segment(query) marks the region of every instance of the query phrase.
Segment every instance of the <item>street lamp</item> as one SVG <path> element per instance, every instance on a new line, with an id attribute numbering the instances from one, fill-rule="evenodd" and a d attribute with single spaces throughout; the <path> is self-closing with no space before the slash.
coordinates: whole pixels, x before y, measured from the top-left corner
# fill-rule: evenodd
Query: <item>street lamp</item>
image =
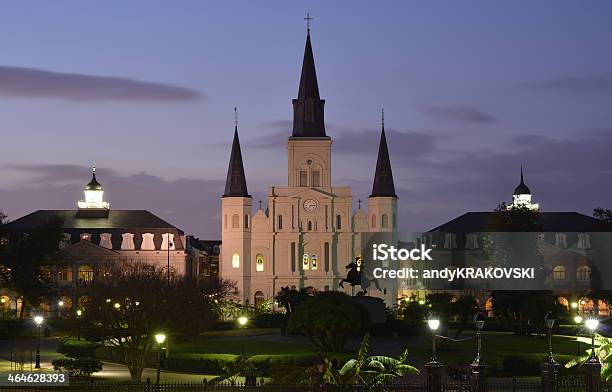
<path id="1" fill-rule="evenodd" d="M 477 344 L 477 355 L 475 359 L 472 363 L 472 365 L 479 365 L 483 364 L 481 357 L 482 341 L 481 336 L 481 332 L 484 326 L 485 320 L 484 316 L 479 313 L 474 317 L 474 322 L 476 330 Z"/>
<path id="2" fill-rule="evenodd" d="M 2 319 L 5 320 L 5 306 L 6 300 L 3 296 L 2 298 L 1 296 L 0 301 L 2 305 Z"/>
<path id="3" fill-rule="evenodd" d="M 162 345 L 165 341 L 166 339 L 166 335 L 162 333 L 159 333 L 154 336 L 156 341 L 158 345 L 157 366 L 156 386 L 159 390 L 160 379 L 161 365 L 161 355 Z"/>
<path id="4" fill-rule="evenodd" d="M 57 311 L 58 319 L 61 318 L 61 310 L 65 304 L 63 300 L 59 300 L 57 304 L 58 306 Z"/>
<path id="5" fill-rule="evenodd" d="M 245 352 L 245 341 L 244 330 L 249 320 L 248 317 L 243 315 L 238 318 L 238 323 L 240 327 L 243 331 L 241 335 L 242 335 L 242 355 L 244 358 Z"/>
<path id="6" fill-rule="evenodd" d="M 578 303 L 576 302 L 572 302 L 571 304 L 571 308 L 573 309 L 577 309 L 578 307 Z"/>
<path id="7" fill-rule="evenodd" d="M 36 355 L 36 359 L 35 368 L 40 369 L 40 352 L 41 332 L 41 326 L 44 320 L 42 316 L 38 315 L 34 317 L 34 321 L 38 328 L 38 337 Z"/>
<path id="8" fill-rule="evenodd" d="M 118 310 L 119 308 L 120 310 L 121 304 L 117 302 L 117 303 L 114 304 L 114 308 Z"/>
<path id="9" fill-rule="evenodd" d="M 544 319 L 548 333 L 548 338 L 549 350 L 547 358 L 547 362 L 551 364 L 555 364 L 555 361 L 553 356 L 552 345 L 552 334 L 554 325 L 556 321 L 554 317 L 551 316 L 551 312 L 550 311 L 545 315 Z"/>
<path id="10" fill-rule="evenodd" d="M 432 332 L 432 351 L 431 362 L 433 363 L 437 362 L 436 351 L 436 338 L 435 331 L 439 328 L 440 324 L 440 320 L 436 318 L 429 318 L 427 322 L 429 327 Z"/>
<path id="11" fill-rule="evenodd" d="M 583 319 L 580 315 L 576 315 L 574 318 L 574 322 L 577 324 L 581 324 L 583 320 Z"/>
<path id="12" fill-rule="evenodd" d="M 599 323 L 599 319 L 598 321 L 596 317 L 589 317 L 585 322 L 586 327 L 591 331 L 592 342 L 591 347 L 591 353 L 590 360 L 596 360 L 595 353 L 595 332 L 598 327 Z"/>

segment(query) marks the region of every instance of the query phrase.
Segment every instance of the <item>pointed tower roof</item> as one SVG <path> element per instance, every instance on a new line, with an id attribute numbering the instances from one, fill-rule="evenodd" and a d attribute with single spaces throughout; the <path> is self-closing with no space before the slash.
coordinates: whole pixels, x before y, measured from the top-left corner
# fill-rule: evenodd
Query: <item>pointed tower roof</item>
<path id="1" fill-rule="evenodd" d="M 96 169 L 95 164 L 92 168 L 92 178 L 90 182 L 86 185 L 85 190 L 103 190 L 103 188 L 101 184 L 97 181 L 96 176 Z"/>
<path id="2" fill-rule="evenodd" d="M 293 99 L 294 115 L 292 138 L 315 137 L 327 137 L 325 130 L 324 119 L 324 107 L 325 101 L 320 98 L 315 66 L 313 51 L 310 36 L 310 29 L 308 29 L 302 67 L 299 87 L 297 99 Z"/>
<path id="3" fill-rule="evenodd" d="M 234 134 L 232 147 L 228 169 L 225 190 L 223 197 L 251 197 L 248 193 L 246 179 L 244 170 L 238 133 L 236 124 Z"/>
<path id="4" fill-rule="evenodd" d="M 384 127 L 384 112 L 383 110 L 382 119 L 382 127 L 377 160 L 374 180 L 371 197 L 397 197 L 395 190 L 389 154 Z"/>
<path id="5" fill-rule="evenodd" d="M 307 98 L 320 99 L 313 52 L 309 31 L 307 35 L 300 82 L 298 93 L 298 99 L 305 99 Z"/>
<path id="6" fill-rule="evenodd" d="M 531 194 L 530 188 L 526 186 L 524 182 L 523 169 L 522 164 L 521 166 L 520 184 L 515 188 L 513 195 L 517 195 L 526 194 Z"/>

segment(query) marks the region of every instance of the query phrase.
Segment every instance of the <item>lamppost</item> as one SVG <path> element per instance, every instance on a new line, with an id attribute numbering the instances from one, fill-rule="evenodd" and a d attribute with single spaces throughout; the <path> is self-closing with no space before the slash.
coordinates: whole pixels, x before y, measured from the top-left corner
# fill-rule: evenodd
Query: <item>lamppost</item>
<path id="1" fill-rule="evenodd" d="M 474 317 L 474 324 L 476 329 L 477 347 L 477 355 L 475 359 L 472 363 L 474 365 L 479 365 L 484 364 L 481 357 L 482 343 L 481 332 L 484 326 L 485 320 L 483 315 L 479 313 Z"/>
<path id="2" fill-rule="evenodd" d="M 440 324 L 440 320 L 436 318 L 430 318 L 427 322 L 429 327 L 432 332 L 432 353 L 431 360 L 429 360 L 433 363 L 437 362 L 436 349 L 436 336 L 435 331 L 439 328 Z"/>
<path id="3" fill-rule="evenodd" d="M 41 332 L 41 326 L 44 320 L 42 316 L 38 315 L 34 317 L 34 321 L 37 326 L 38 330 L 38 336 L 36 354 L 35 364 L 35 368 L 39 369 L 41 367 L 40 364 L 40 352 Z"/>
<path id="4" fill-rule="evenodd" d="M 83 312 L 81 309 L 77 309 L 76 311 L 77 321 L 77 339 L 80 340 L 81 334 L 81 322 L 80 320 L 82 316 Z"/>
<path id="5" fill-rule="evenodd" d="M 242 354 L 243 358 L 245 354 L 245 348 L 244 335 L 245 335 L 244 331 L 249 320 L 248 317 L 243 315 L 238 318 L 238 322 L 239 326 L 242 330 Z"/>
<path id="6" fill-rule="evenodd" d="M 61 317 L 61 310 L 65 304 L 64 301 L 60 300 L 59 302 L 58 300 L 57 314 L 59 320 Z"/>
<path id="7" fill-rule="evenodd" d="M 1 296 L 0 301 L 2 305 L 2 319 L 5 320 L 5 306 L 6 300 L 3 296 L 2 298 Z"/>
<path id="8" fill-rule="evenodd" d="M 551 364 L 555 364 L 556 362 L 554 359 L 553 355 L 552 344 L 552 334 L 554 325 L 556 321 L 554 317 L 551 316 L 551 312 L 549 312 L 545 315 L 544 319 L 546 326 L 548 334 L 548 343 L 549 347 L 547 359 L 547 362 Z"/>
<path id="9" fill-rule="evenodd" d="M 580 355 L 581 353 L 581 344 L 580 339 L 578 336 L 576 340 L 577 344 L 577 355 Z M 582 323 L 583 319 L 580 315 L 576 315 L 574 318 L 574 322 L 579 325 Z"/>
<path id="10" fill-rule="evenodd" d="M 159 388 L 160 383 L 161 361 L 161 355 L 162 345 L 165 341 L 166 339 L 166 335 L 162 333 L 159 333 L 155 335 L 155 341 L 156 341 L 158 345 L 157 365 L 156 386 L 158 390 Z"/>
<path id="11" fill-rule="evenodd" d="M 590 317 L 592 318 L 588 318 L 585 322 L 586 327 L 590 330 L 591 334 L 592 341 L 591 348 L 591 355 L 589 360 L 597 360 L 596 356 L 595 355 L 595 332 L 598 327 L 599 323 L 599 320 L 595 317 Z"/>
<path id="12" fill-rule="evenodd" d="M 486 391 L 487 383 L 486 365 L 482 359 L 482 335 L 481 333 L 484 326 L 485 320 L 484 316 L 478 312 L 474 318 L 474 325 L 476 329 L 477 347 L 477 355 L 470 367 L 470 380 L 471 390 L 477 392 L 482 392 Z"/>

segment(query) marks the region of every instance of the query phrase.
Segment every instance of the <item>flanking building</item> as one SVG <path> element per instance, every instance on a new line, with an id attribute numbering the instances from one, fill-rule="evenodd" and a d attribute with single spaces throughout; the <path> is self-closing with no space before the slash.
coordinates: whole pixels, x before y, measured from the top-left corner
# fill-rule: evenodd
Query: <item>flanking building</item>
<path id="1" fill-rule="evenodd" d="M 168 263 L 172 271 L 182 275 L 189 274 L 192 269 L 189 265 L 185 246 L 186 238 L 182 230 L 146 210 L 114 210 L 110 208 L 110 203 L 104 200 L 103 186 L 98 182 L 94 167 L 91 180 L 84 188 L 85 199 L 77 202 L 77 208 L 70 210 L 39 210 L 6 224 L 8 238 L 3 239 L 5 243 L 13 238 L 33 231 L 52 218 L 57 217 L 62 219 L 63 239 L 60 244 L 60 260 L 52 265 L 44 267 L 43 273 L 53 284 L 55 295 L 45 300 L 41 307 L 43 312 L 55 312 L 59 315 L 70 315 L 87 300 L 87 287 L 98 278 L 98 266 L 107 262 L 141 262 L 167 269 Z M 12 293 L 4 290 L 0 293 L 5 310 L 19 312 L 21 304 L 19 293 Z"/>

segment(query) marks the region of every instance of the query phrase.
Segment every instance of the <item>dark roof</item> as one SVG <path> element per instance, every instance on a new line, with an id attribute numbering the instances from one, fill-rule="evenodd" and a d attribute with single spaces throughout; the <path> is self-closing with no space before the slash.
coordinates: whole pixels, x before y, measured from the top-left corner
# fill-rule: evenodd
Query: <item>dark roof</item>
<path id="1" fill-rule="evenodd" d="M 527 194 L 531 194 L 531 192 L 529 188 L 525 185 L 523 177 L 523 170 L 521 166 L 521 172 L 520 183 L 515 189 L 513 194 L 516 195 Z"/>
<path id="2" fill-rule="evenodd" d="M 383 125 L 381 133 L 374 179 L 371 197 L 397 197 L 395 191 L 391 165 L 384 127 Z"/>
<path id="3" fill-rule="evenodd" d="M 605 222 L 577 212 L 541 212 L 543 227 L 543 232 L 605 232 L 610 231 L 610 227 Z M 433 232 L 469 233 L 486 232 L 489 223 L 495 212 L 468 212 L 431 230 Z"/>
<path id="4" fill-rule="evenodd" d="M 187 236 L 188 245 L 201 251 L 206 251 L 210 255 L 218 255 L 220 250 L 221 240 L 201 240 L 198 238 L 191 236 Z"/>
<path id="5" fill-rule="evenodd" d="M 95 167 L 92 172 L 92 178 L 90 182 L 86 185 L 85 190 L 102 190 L 103 188 L 101 184 L 97 181 L 95 171 Z"/>
<path id="6" fill-rule="evenodd" d="M 293 99 L 294 115 L 293 128 L 292 137 L 326 137 L 324 121 L 324 105 L 325 101 L 320 98 L 312 47 L 310 37 L 310 32 L 307 36 L 304 54 L 300 81 L 297 99 Z"/>
<path id="7" fill-rule="evenodd" d="M 6 226 L 10 230 L 30 230 L 36 228 L 56 215 L 63 219 L 63 228 L 68 229 L 170 229 L 168 228 L 176 229 L 182 233 L 178 228 L 146 210 L 109 210 L 107 218 L 89 218 L 77 216 L 77 210 L 38 210 L 11 222 Z"/>
<path id="8" fill-rule="evenodd" d="M 226 180 L 225 191 L 222 197 L 249 197 L 243 163 L 239 139 L 236 126 L 234 134 L 232 147 Z"/>

